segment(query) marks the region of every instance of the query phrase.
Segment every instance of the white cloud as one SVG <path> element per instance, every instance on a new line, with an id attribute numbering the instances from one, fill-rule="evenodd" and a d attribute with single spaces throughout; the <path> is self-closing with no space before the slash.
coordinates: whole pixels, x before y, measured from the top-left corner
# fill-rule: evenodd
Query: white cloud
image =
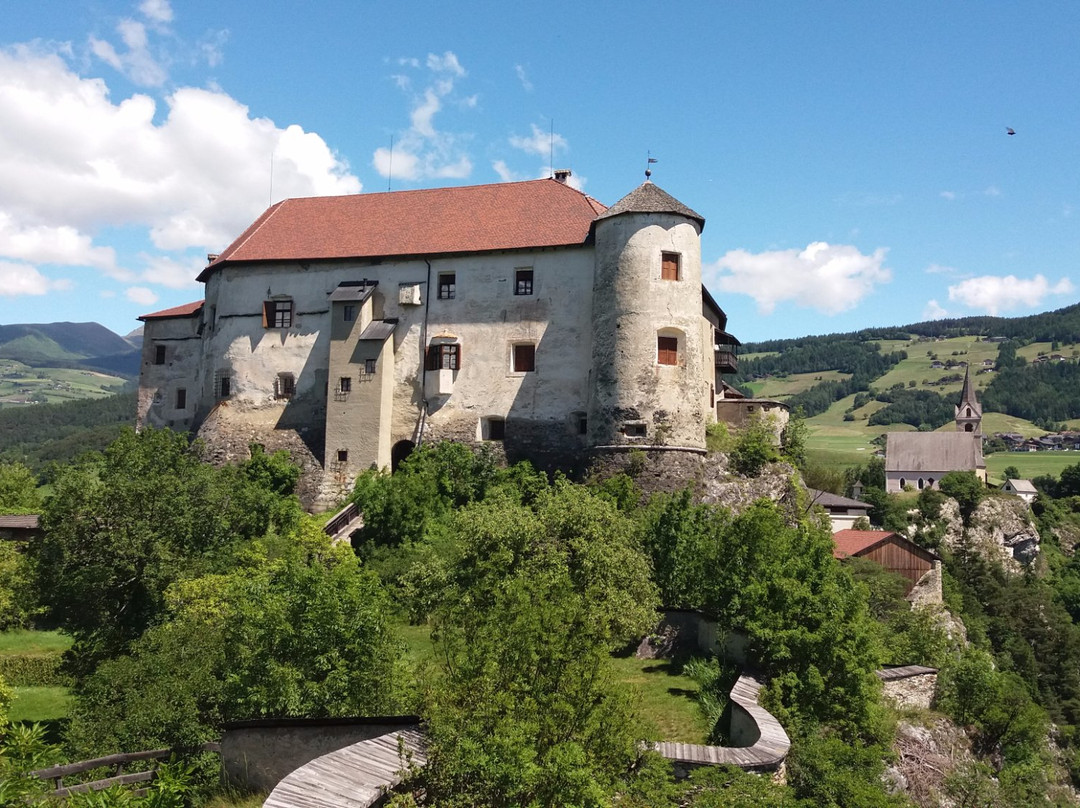
<path id="1" fill-rule="evenodd" d="M 1039 305 L 1047 296 L 1068 294 L 1074 291 L 1074 286 L 1068 278 L 1063 278 L 1053 285 L 1040 273 L 1029 279 L 1021 279 L 1013 275 L 1003 276 L 982 276 L 968 279 L 948 288 L 949 300 L 959 302 L 971 308 L 984 310 L 992 315 L 1019 308 L 1029 308 Z"/>
<path id="2" fill-rule="evenodd" d="M 524 66 L 520 64 L 515 64 L 514 69 L 519 81 L 526 92 L 532 92 L 533 88 L 533 83 L 529 80 Z"/>
<path id="3" fill-rule="evenodd" d="M 984 191 L 984 195 L 991 197 L 1000 197 L 1002 194 L 1001 190 L 995 186 L 988 186 Z"/>
<path id="4" fill-rule="evenodd" d="M 281 130 L 269 119 L 251 117 L 247 108 L 223 92 L 181 87 L 166 98 L 167 113 L 155 124 L 156 102 L 148 96 L 138 94 L 114 103 L 104 80 L 79 77 L 58 54 L 20 46 L 0 50 L 0 201 L 0 256 L 31 262 L 89 266 L 122 278 L 110 248 L 94 244 L 95 235 L 104 228 L 147 228 L 156 247 L 163 250 L 199 249 L 219 252 L 266 207 L 270 190 L 270 162 L 273 154 L 273 197 L 358 193 L 362 185 L 319 136 L 292 125 Z"/>
<path id="5" fill-rule="evenodd" d="M 126 289 L 124 293 L 127 299 L 140 305 L 147 306 L 151 305 L 157 302 L 159 298 L 153 291 L 146 287 L 133 286 Z"/>
<path id="6" fill-rule="evenodd" d="M 140 12 L 151 21 L 162 24 L 171 22 L 173 19 L 173 12 L 169 0 L 144 0 L 139 6 Z"/>
<path id="7" fill-rule="evenodd" d="M 959 270 L 949 266 L 932 263 L 924 270 L 928 274 L 937 274 L 956 275 L 960 274 Z"/>
<path id="8" fill-rule="evenodd" d="M 924 320 L 933 320 L 942 319 L 948 316 L 948 312 L 939 304 L 937 300 L 932 299 L 927 302 L 922 315 Z"/>
<path id="9" fill-rule="evenodd" d="M 544 130 L 535 124 L 531 124 L 531 136 L 510 136 L 509 141 L 511 146 L 533 155 L 547 157 L 553 150 L 556 154 L 567 149 L 568 145 L 566 139 L 559 134 Z"/>
<path id="10" fill-rule="evenodd" d="M 173 289 L 180 289 L 196 287 L 200 284 L 195 280 L 197 276 L 205 266 L 205 261 L 198 259 L 178 260 L 165 256 L 142 255 L 146 268 L 142 270 L 139 276 L 141 280 Z"/>
<path id="11" fill-rule="evenodd" d="M 427 71 L 425 88 L 418 94 L 413 94 L 409 129 L 401 133 L 391 152 L 390 148 L 380 147 L 373 152 L 372 164 L 380 175 L 409 181 L 430 178 L 458 179 L 468 177 L 474 166 L 463 145 L 468 140 L 468 136 L 442 131 L 436 125 L 435 118 L 444 108 L 444 101 L 452 101 L 454 107 L 467 110 L 477 107 L 478 98 L 475 94 L 457 99 L 454 95 L 457 81 L 468 75 L 453 52 L 447 51 L 443 55 L 429 54 L 423 66 L 418 59 L 399 59 L 398 64 L 403 67 Z M 412 94 L 412 77 L 405 75 L 393 75 L 393 79 L 398 88 Z"/>
<path id="12" fill-rule="evenodd" d="M 940 197 L 949 201 L 955 201 L 959 195 L 956 192 L 948 190 L 944 190 L 946 191 L 941 191 L 939 195 Z"/>
<path id="13" fill-rule="evenodd" d="M 778 303 L 789 301 L 831 315 L 852 308 L 878 285 L 891 280 L 891 271 L 884 266 L 886 248 L 879 248 L 870 255 L 864 255 L 854 246 L 814 242 L 802 250 L 776 250 L 754 254 L 744 250 L 733 250 L 724 255 L 715 264 L 705 267 L 706 286 L 714 285 L 728 292 L 747 294 L 756 300 L 760 313 L 771 314 Z"/>
<path id="14" fill-rule="evenodd" d="M 161 87 L 169 77 L 166 67 L 161 60 L 161 54 L 155 54 L 152 50 L 146 28 L 143 23 L 130 19 L 123 19 L 117 25 L 117 31 L 126 48 L 125 52 L 119 52 L 111 42 L 91 37 L 90 44 L 92 52 L 99 58 L 140 86 Z"/>
<path id="15" fill-rule="evenodd" d="M 496 160 L 492 162 L 492 166 L 502 182 L 509 182 L 520 181 L 526 179 L 525 175 L 515 172 L 509 168 L 505 161 L 501 160 Z"/>
<path id="16" fill-rule="evenodd" d="M 50 291 L 71 289 L 72 285 L 70 281 L 66 279 L 53 280 L 42 274 L 34 267 L 28 264 L 4 261 L 0 260 L 0 296 L 15 297 L 26 295 L 44 295 Z"/>

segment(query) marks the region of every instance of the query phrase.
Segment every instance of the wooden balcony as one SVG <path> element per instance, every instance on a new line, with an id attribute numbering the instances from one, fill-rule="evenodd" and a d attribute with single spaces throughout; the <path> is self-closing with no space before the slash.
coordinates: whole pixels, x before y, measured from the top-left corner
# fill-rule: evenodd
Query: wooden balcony
<path id="1" fill-rule="evenodd" d="M 717 346 L 715 352 L 715 365 L 717 370 L 721 373 L 738 373 L 738 361 L 737 356 L 733 347 L 723 346 Z"/>

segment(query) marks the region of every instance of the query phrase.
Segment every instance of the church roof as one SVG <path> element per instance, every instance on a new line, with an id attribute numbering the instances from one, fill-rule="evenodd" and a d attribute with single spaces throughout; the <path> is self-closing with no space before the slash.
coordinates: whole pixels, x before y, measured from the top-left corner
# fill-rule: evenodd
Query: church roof
<path id="1" fill-rule="evenodd" d="M 956 406 L 957 413 L 965 405 L 969 405 L 974 413 L 981 414 L 982 410 L 981 406 L 976 396 L 975 390 L 970 378 L 970 366 L 968 366 L 965 371 L 964 381 L 959 402 Z"/>
<path id="2" fill-rule="evenodd" d="M 969 432 L 889 432 L 887 436 L 885 470 L 896 472 L 917 472 L 972 471 L 985 466 L 981 446 L 981 438 Z"/>
<path id="3" fill-rule="evenodd" d="M 580 245 L 588 238 L 593 220 L 606 209 L 600 202 L 553 178 L 521 182 L 340 196 L 287 199 L 270 207 L 197 277 L 201 282 L 226 263 L 400 257 Z"/>
<path id="4" fill-rule="evenodd" d="M 647 181 L 595 218 L 599 220 L 629 213 L 672 213 L 696 220 L 703 229 L 705 218 L 682 203 L 650 181 Z"/>

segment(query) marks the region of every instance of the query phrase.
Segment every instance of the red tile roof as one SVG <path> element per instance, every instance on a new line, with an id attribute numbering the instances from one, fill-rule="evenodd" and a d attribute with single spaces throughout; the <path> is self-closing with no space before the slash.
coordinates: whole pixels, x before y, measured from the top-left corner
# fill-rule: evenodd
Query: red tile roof
<path id="1" fill-rule="evenodd" d="M 201 282 L 224 263 L 278 260 L 307 260 L 432 255 L 584 244 L 594 219 L 606 209 L 601 203 L 552 178 L 522 182 L 330 197 L 287 199 L 269 208 L 198 276 Z"/>
<path id="2" fill-rule="evenodd" d="M 200 300 L 179 306 L 140 316 L 136 319 L 142 321 L 157 319 L 188 317 L 193 316 L 201 310 L 204 301 Z"/>
<path id="3" fill-rule="evenodd" d="M 877 530 L 864 530 L 844 529 L 834 533 L 834 557 L 841 558 L 857 555 L 893 536 L 898 536 L 894 532 Z"/>

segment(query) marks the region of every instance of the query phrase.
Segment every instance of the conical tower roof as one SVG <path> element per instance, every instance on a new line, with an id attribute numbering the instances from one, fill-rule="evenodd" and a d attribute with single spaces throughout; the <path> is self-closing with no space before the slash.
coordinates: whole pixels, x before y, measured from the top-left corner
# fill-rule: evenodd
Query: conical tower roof
<path id="1" fill-rule="evenodd" d="M 597 221 L 624 214 L 635 213 L 669 213 L 679 215 L 697 221 L 703 230 L 705 218 L 648 180 L 625 196 L 597 217 Z"/>
<path id="2" fill-rule="evenodd" d="M 965 376 L 960 399 L 957 408 L 958 410 L 966 404 L 971 406 L 973 410 L 981 412 L 981 407 L 976 397 L 975 390 L 970 378 L 970 365 L 965 369 Z"/>

